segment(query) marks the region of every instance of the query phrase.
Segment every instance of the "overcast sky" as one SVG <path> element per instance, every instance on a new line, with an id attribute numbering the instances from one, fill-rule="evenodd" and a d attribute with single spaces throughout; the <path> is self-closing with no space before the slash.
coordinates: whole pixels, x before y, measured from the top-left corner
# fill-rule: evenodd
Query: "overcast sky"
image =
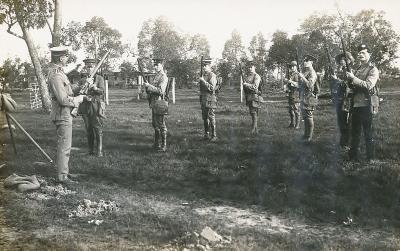
<path id="1" fill-rule="evenodd" d="M 144 20 L 162 15 L 167 17 L 176 27 L 181 32 L 193 34 L 200 33 L 206 36 L 210 44 L 212 57 L 220 57 L 226 40 L 230 38 L 232 30 L 237 29 L 241 34 L 246 48 L 252 36 L 261 31 L 269 41 L 272 33 L 278 29 L 294 34 L 304 19 L 314 12 L 325 14 L 336 14 L 338 5 L 343 14 L 354 14 L 364 9 L 382 10 L 386 12 L 386 19 L 392 23 L 395 30 L 400 34 L 400 0 L 353 0 L 349 1 L 339 0 L 248 0 L 112 0 L 63 0 L 63 25 L 71 21 L 86 22 L 94 16 L 102 16 L 110 26 L 119 30 L 123 36 L 123 42 L 137 44 L 137 36 Z M 6 32 L 6 26 L 0 26 L 0 40 L 2 44 L 0 52 L 0 62 L 9 57 L 19 56 L 23 59 L 29 59 L 29 55 L 24 41 L 14 37 Z M 47 28 L 33 33 L 34 38 L 42 53 L 47 50 L 47 44 L 52 40 Z"/>

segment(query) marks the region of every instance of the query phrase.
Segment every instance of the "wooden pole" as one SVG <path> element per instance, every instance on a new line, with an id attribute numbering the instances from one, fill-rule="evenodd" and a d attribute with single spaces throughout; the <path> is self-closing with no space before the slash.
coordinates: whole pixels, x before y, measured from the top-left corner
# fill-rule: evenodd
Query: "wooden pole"
<path id="1" fill-rule="evenodd" d="M 243 80 L 241 75 L 240 78 L 240 102 L 243 103 Z"/>
<path id="2" fill-rule="evenodd" d="M 138 83 L 137 92 L 137 100 L 141 100 L 140 99 L 142 84 L 142 80 L 143 82 L 142 76 L 139 75 L 137 78 L 137 85 Z"/>
<path id="3" fill-rule="evenodd" d="M 175 78 L 172 78 L 172 101 L 174 105 L 175 103 Z"/>
<path id="4" fill-rule="evenodd" d="M 14 152 L 17 156 L 17 152 L 15 142 L 13 133 L 10 121 L 7 113 L 4 114 L 6 114 L 6 118 L 9 130 L 12 143 L 14 151 Z"/>
<path id="5" fill-rule="evenodd" d="M 15 124 L 31 141 L 41 152 L 49 161 L 51 163 L 53 163 L 53 161 L 49 156 L 38 144 L 29 134 L 30 133 L 26 132 L 24 128 L 19 124 L 15 118 L 8 113 L 6 113 L 6 116 L 10 118 Z"/>
<path id="6" fill-rule="evenodd" d="M 109 88 L 108 77 L 107 75 L 105 82 L 105 101 L 108 106 L 109 104 Z"/>

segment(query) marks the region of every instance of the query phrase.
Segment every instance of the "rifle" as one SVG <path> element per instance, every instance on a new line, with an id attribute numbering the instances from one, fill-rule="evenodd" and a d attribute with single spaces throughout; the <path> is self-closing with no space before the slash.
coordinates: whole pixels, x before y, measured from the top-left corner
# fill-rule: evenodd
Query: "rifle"
<path id="1" fill-rule="evenodd" d="M 140 58 L 137 59 L 139 71 L 140 76 L 143 78 L 143 81 L 146 81 L 145 75 L 144 75 L 142 66 L 141 65 Z M 146 87 L 146 92 L 149 105 L 150 105 L 151 101 L 150 93 L 148 91 Z"/>
<path id="2" fill-rule="evenodd" d="M 92 71 L 89 76 L 88 78 L 93 78 L 98 70 L 99 69 L 106 59 L 110 52 L 111 51 L 107 51 L 105 55 L 104 55 L 100 61 Z M 79 92 L 79 95 L 87 95 L 89 88 L 90 83 L 87 80 L 84 85 Z M 75 107 L 71 110 L 71 114 L 74 118 L 75 117 L 77 116 L 78 109 L 79 108 Z"/>
<path id="3" fill-rule="evenodd" d="M 287 64 L 286 67 L 286 79 L 289 80 L 290 76 L 289 68 L 289 64 Z M 284 88 L 285 93 L 288 93 L 289 92 L 289 88 L 287 83 L 286 85 L 285 83 Z"/>
<path id="4" fill-rule="evenodd" d="M 350 92 L 352 81 L 351 79 L 345 79 L 344 82 L 346 86 L 346 90 L 344 99 L 342 107 L 342 110 L 348 112 L 350 111 L 351 103 L 351 101 L 349 101 L 349 98 L 352 98 L 350 94 L 352 94 Z M 344 41 L 342 37 L 339 33 L 335 32 L 339 37 L 341 42 L 343 54 L 344 54 L 345 60 L 346 70 L 347 72 L 351 72 L 351 69 L 347 60 L 345 45 Z M 349 113 L 347 113 L 346 119 L 347 123 L 349 119 Z"/>
<path id="5" fill-rule="evenodd" d="M 243 72 L 242 66 L 240 62 L 239 64 L 240 71 L 240 75 L 242 79 L 242 83 L 241 83 L 243 90 L 245 94 L 246 96 L 247 94 L 247 89 L 243 88 L 243 83 L 245 82 L 245 78 Z"/>
<path id="6" fill-rule="evenodd" d="M 201 56 L 201 66 L 200 77 L 203 77 L 203 56 Z"/>

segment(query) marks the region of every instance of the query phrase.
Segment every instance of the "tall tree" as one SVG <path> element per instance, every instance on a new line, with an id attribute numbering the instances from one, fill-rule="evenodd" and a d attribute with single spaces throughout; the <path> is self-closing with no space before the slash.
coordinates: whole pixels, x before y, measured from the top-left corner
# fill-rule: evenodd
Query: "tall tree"
<path id="1" fill-rule="evenodd" d="M 240 72 L 239 68 L 239 64 L 242 59 L 246 58 L 245 49 L 242 43 L 242 39 L 240 34 L 237 30 L 233 30 L 231 34 L 231 38 L 226 41 L 224 45 L 224 49 L 222 53 L 222 59 L 221 63 L 222 65 L 217 68 L 219 69 L 224 70 L 220 72 L 222 78 L 226 81 L 230 79 L 230 77 L 236 78 L 239 76 Z"/>
<path id="2" fill-rule="evenodd" d="M 253 60 L 255 61 L 257 70 L 258 72 L 262 72 L 262 74 L 264 74 L 265 68 L 265 64 L 264 60 L 266 59 L 267 53 L 266 45 L 267 41 L 261 32 L 260 31 L 257 35 L 253 36 L 250 42 L 249 49 L 250 54 Z"/>
<path id="3" fill-rule="evenodd" d="M 137 48 L 138 46 L 138 52 L 140 57 L 150 57 L 153 53 L 153 48 L 151 42 L 153 34 L 154 26 L 154 21 L 151 19 L 147 19 L 149 20 L 144 21 L 140 32 L 139 31 L 138 39 L 138 43 Z"/>
<path id="4" fill-rule="evenodd" d="M 372 59 L 379 69 L 384 72 L 390 69 L 394 61 L 397 58 L 396 54 L 400 40 L 399 34 L 395 32 L 390 22 L 384 19 L 384 12 L 378 12 L 374 10 L 364 10 L 349 18 L 351 21 L 354 32 L 354 36 L 351 42 L 351 44 L 354 54 L 358 44 L 363 43 L 367 44 L 370 48 L 372 53 Z"/>
<path id="5" fill-rule="evenodd" d="M 87 53 L 92 55 L 95 58 L 99 58 L 107 52 L 105 51 L 111 50 L 109 58 L 113 58 L 118 57 L 124 52 L 124 47 L 121 41 L 122 34 L 116 29 L 111 28 L 105 21 L 102 17 L 93 17 L 90 21 L 86 22 L 82 29 L 81 33 L 81 37 L 84 48 Z"/>
<path id="6" fill-rule="evenodd" d="M 40 62 L 37 50 L 31 34 L 31 29 L 36 29 L 43 28 L 47 22 L 47 18 L 52 15 L 54 5 L 52 1 L 42 0 L 0 0 L 0 24 L 6 24 L 8 27 L 7 32 L 12 35 L 25 41 L 33 64 L 35 69 L 35 73 L 40 87 L 43 107 L 46 111 L 50 111 L 51 103 L 46 82 Z M 18 34 L 16 31 L 12 30 L 17 23 L 23 34 Z"/>

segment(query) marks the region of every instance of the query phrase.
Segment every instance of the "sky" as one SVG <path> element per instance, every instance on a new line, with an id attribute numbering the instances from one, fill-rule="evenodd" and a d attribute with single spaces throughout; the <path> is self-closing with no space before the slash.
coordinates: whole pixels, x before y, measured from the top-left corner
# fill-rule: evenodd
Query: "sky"
<path id="1" fill-rule="evenodd" d="M 400 1 L 394 0 L 300 0 L 171 0 L 62 0 L 62 14 L 63 26 L 72 20 L 83 23 L 90 20 L 94 16 L 103 17 L 110 27 L 118 29 L 122 33 L 124 43 L 137 44 L 137 36 L 144 21 L 150 18 L 155 18 L 162 15 L 168 18 L 180 32 L 191 34 L 204 34 L 208 40 L 211 48 L 211 57 L 220 58 L 225 41 L 229 39 L 233 30 L 237 29 L 242 36 L 244 45 L 248 47 L 251 37 L 261 32 L 268 41 L 276 30 L 285 31 L 294 35 L 298 30 L 301 22 L 307 17 L 315 12 L 323 14 L 337 14 L 337 5 L 343 14 L 355 14 L 364 9 L 372 9 L 386 12 L 385 18 L 392 23 L 394 30 L 400 34 Z M 3 62 L 6 58 L 18 56 L 24 60 L 29 60 L 29 55 L 25 42 L 7 33 L 5 26 L 0 26 L 0 40 L 2 45 L 0 52 L 0 62 Z M 47 53 L 47 46 L 51 41 L 51 36 L 46 26 L 43 30 L 33 31 L 33 36 L 41 54 Z"/>

